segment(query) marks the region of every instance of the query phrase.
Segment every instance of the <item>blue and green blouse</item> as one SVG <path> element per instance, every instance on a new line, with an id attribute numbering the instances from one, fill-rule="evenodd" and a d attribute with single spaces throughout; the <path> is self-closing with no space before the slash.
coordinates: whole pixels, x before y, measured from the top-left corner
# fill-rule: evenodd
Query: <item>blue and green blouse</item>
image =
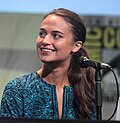
<path id="1" fill-rule="evenodd" d="M 59 119 L 58 110 L 58 104 L 56 92 L 56 86 L 54 85 L 48 84 L 44 79 L 39 76 L 37 72 L 33 72 L 22 76 L 10 81 L 9 82 L 6 86 L 2 96 L 1 105 L 1 116 L 4 117 L 24 118 L 31 118 L 50 119 Z M 64 86 L 64 90 L 62 115 L 62 119 L 77 119 L 76 115 L 73 108 L 73 87 L 71 86 Z M 91 112 L 91 115 L 92 119 L 96 119 L 96 113 L 94 109 L 93 108 L 93 112 Z"/>

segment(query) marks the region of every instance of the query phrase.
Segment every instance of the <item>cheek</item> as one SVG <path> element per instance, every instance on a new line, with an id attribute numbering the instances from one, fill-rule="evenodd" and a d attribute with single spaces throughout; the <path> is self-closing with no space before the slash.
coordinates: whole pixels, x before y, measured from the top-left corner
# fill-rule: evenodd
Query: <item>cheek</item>
<path id="1" fill-rule="evenodd" d="M 36 45 L 37 47 L 40 46 L 41 42 L 42 42 L 41 37 L 40 39 L 38 35 L 38 38 L 36 40 Z"/>
<path id="2" fill-rule="evenodd" d="M 64 45 L 61 49 L 60 48 L 61 54 L 66 56 L 67 54 L 67 56 L 71 54 L 72 50 L 72 46 L 67 44 L 68 45 Z"/>

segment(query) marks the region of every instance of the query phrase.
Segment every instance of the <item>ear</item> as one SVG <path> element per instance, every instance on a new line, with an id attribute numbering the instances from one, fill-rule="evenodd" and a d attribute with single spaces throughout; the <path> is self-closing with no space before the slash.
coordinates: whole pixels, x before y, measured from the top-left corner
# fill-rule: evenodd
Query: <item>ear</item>
<path id="1" fill-rule="evenodd" d="M 78 51 L 82 46 L 82 44 L 83 46 L 82 41 L 77 41 L 76 43 L 75 41 L 72 52 L 74 52 L 74 53 Z"/>

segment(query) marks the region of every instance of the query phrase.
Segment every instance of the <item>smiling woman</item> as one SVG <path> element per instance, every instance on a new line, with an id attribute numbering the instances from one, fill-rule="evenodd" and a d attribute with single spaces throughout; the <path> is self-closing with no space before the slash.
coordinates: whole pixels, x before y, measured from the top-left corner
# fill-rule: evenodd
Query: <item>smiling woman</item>
<path id="1" fill-rule="evenodd" d="M 42 63 L 42 67 L 35 72 L 30 73 L 22 76 L 10 81 L 6 86 L 2 97 L 1 104 L 1 117 L 28 118 L 55 119 L 92 119 L 90 120 L 96 119 L 95 98 L 95 88 L 94 71 L 92 67 L 86 68 L 81 68 L 79 64 L 79 60 L 81 56 L 86 56 L 88 59 L 89 57 L 83 46 L 85 41 L 86 35 L 86 29 L 84 24 L 82 20 L 79 15 L 72 11 L 63 8 L 59 8 L 54 10 L 46 15 L 41 22 L 39 35 L 36 41 L 36 49 L 38 57 Z"/>
<path id="2" fill-rule="evenodd" d="M 55 15 L 49 15 L 49 16 L 45 18 L 43 22 L 41 24 L 39 36 L 36 43 L 37 45 L 38 56 L 39 56 L 42 62 L 51 62 L 62 61 L 62 63 L 67 62 L 69 57 L 69 63 L 70 61 L 71 53 L 76 51 L 77 50 L 82 46 L 82 42 L 81 41 L 77 41 L 74 45 L 72 34 L 70 30 L 68 25 L 63 18 Z M 61 23 L 58 23 L 59 22 Z"/>

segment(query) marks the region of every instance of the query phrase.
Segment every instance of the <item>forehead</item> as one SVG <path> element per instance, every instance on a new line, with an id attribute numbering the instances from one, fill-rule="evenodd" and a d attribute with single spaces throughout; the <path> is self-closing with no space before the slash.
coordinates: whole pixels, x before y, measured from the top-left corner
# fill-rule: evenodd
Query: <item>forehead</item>
<path id="1" fill-rule="evenodd" d="M 63 19 L 65 18 L 52 14 L 50 15 L 49 15 L 42 21 L 41 26 L 48 26 L 55 27 L 55 26 L 59 28 L 63 28 L 69 30 L 70 32 L 70 24 L 66 21 Z"/>

